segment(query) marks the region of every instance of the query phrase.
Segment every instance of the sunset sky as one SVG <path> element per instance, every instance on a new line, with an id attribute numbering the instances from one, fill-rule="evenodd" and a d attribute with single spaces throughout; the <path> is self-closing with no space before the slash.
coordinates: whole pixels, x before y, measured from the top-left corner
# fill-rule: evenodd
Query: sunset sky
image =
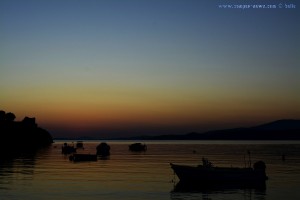
<path id="1" fill-rule="evenodd" d="M 17 120 L 22 120 L 25 116 L 36 117 L 38 125 L 45 128 L 55 137 L 80 136 L 118 137 L 131 135 L 180 134 L 189 132 L 241 126 L 250 126 L 279 119 L 300 119 L 300 14 L 298 1 L 266 1 L 164 0 L 0 0 L 0 110 L 16 113 Z M 297 8 L 255 9 L 229 9 L 219 8 L 219 4 L 241 4 L 273 4 L 278 6 L 281 2 L 294 3 Z"/>

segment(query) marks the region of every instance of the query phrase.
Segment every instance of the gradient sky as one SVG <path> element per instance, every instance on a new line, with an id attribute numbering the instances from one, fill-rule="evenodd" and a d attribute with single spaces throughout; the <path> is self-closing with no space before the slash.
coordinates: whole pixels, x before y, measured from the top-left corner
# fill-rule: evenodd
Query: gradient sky
<path id="1" fill-rule="evenodd" d="M 97 135 L 101 137 L 110 137 L 149 134 L 174 134 L 240 126 L 249 126 L 279 119 L 300 119 L 300 14 L 297 1 L 267 1 L 163 0 L 0 0 L 0 110 L 16 113 L 17 120 L 22 120 L 25 116 L 36 117 L 39 125 L 49 130 L 53 136 Z M 282 2 L 295 3 L 296 9 L 219 9 L 218 4 L 242 4 L 271 3 L 277 5 Z"/>

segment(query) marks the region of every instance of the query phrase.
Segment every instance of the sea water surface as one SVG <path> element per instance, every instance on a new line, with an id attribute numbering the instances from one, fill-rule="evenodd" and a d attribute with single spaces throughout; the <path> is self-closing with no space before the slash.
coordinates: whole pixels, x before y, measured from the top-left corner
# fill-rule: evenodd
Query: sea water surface
<path id="1" fill-rule="evenodd" d="M 61 154 L 61 147 L 64 142 L 72 143 L 72 141 L 56 141 L 48 148 L 43 149 L 32 155 L 25 155 L 12 160 L 0 160 L 0 200 L 29 199 L 41 199 L 46 200 L 60 199 L 85 200 L 94 199 L 117 200 L 150 199 L 160 200 L 167 199 L 176 200 L 197 199 L 214 200 L 227 199 L 233 200 L 244 199 L 270 200 L 293 199 L 300 199 L 300 141 L 141 141 L 148 146 L 147 152 L 130 152 L 127 145 L 138 141 L 105 141 L 111 146 L 111 155 L 106 159 L 101 159 L 95 162 L 70 162 L 67 156 Z M 174 190 L 178 180 L 170 167 L 170 163 L 193 165 L 201 164 L 202 157 L 206 157 L 216 166 L 224 166 L 243 167 L 248 160 L 248 151 L 250 151 L 252 163 L 261 159 L 267 164 L 267 174 L 269 178 L 264 189 L 253 189 L 229 188 L 205 190 L 181 191 Z M 96 153 L 96 147 L 101 141 L 83 141 L 84 149 L 78 150 L 78 153 Z M 286 160 L 281 160 L 284 153 Z"/>

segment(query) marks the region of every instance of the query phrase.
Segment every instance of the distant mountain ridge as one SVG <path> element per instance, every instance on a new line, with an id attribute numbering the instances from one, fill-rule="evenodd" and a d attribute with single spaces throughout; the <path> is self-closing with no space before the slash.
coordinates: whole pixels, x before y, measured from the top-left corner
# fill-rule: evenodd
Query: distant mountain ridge
<path id="1" fill-rule="evenodd" d="M 276 130 L 296 130 L 296 129 L 300 130 L 300 120 L 288 119 L 281 119 L 283 120 L 279 120 L 264 124 L 253 127 L 252 127 L 253 129 Z"/>
<path id="2" fill-rule="evenodd" d="M 149 136 L 141 136 L 126 138 L 121 138 L 124 139 L 149 140 L 300 140 L 300 120 L 290 119 L 283 119 L 247 128 L 236 128 L 230 129 L 216 130 L 200 133 L 194 132 L 182 135 L 171 135 Z"/>

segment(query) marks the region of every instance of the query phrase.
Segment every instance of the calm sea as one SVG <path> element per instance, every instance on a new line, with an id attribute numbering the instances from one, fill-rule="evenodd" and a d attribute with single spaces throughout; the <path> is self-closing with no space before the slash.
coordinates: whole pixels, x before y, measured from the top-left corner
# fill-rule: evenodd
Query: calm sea
<path id="1" fill-rule="evenodd" d="M 0 161 L 0 200 L 29 199 L 40 199 L 47 200 L 70 199 L 74 200 L 81 199 L 87 200 L 91 199 L 120 200 L 147 199 L 156 200 L 169 199 L 173 200 L 188 199 L 203 199 L 207 200 L 214 199 L 228 199 L 232 200 L 249 199 L 265 200 L 300 199 L 300 141 L 268 142 L 234 141 L 146 141 L 148 148 L 147 152 L 135 153 L 128 151 L 128 145 L 134 142 L 126 141 L 106 141 L 111 147 L 111 154 L 108 159 L 91 162 L 82 162 L 74 163 L 68 160 L 68 156 L 61 155 L 61 147 L 64 141 L 56 141 L 51 147 L 42 150 L 33 155 L 28 155 L 9 161 Z M 169 162 L 181 164 L 192 165 L 201 164 L 201 158 L 206 156 L 215 166 L 224 166 L 243 167 L 245 163 L 244 157 L 250 150 L 252 163 L 260 159 L 266 162 L 269 179 L 266 183 L 266 190 L 229 188 L 205 190 L 181 191 L 173 190 L 178 179 L 172 172 Z M 101 141 L 84 141 L 84 149 L 78 152 L 96 154 L 96 147 Z M 282 154 L 285 154 L 285 161 L 282 160 Z"/>

